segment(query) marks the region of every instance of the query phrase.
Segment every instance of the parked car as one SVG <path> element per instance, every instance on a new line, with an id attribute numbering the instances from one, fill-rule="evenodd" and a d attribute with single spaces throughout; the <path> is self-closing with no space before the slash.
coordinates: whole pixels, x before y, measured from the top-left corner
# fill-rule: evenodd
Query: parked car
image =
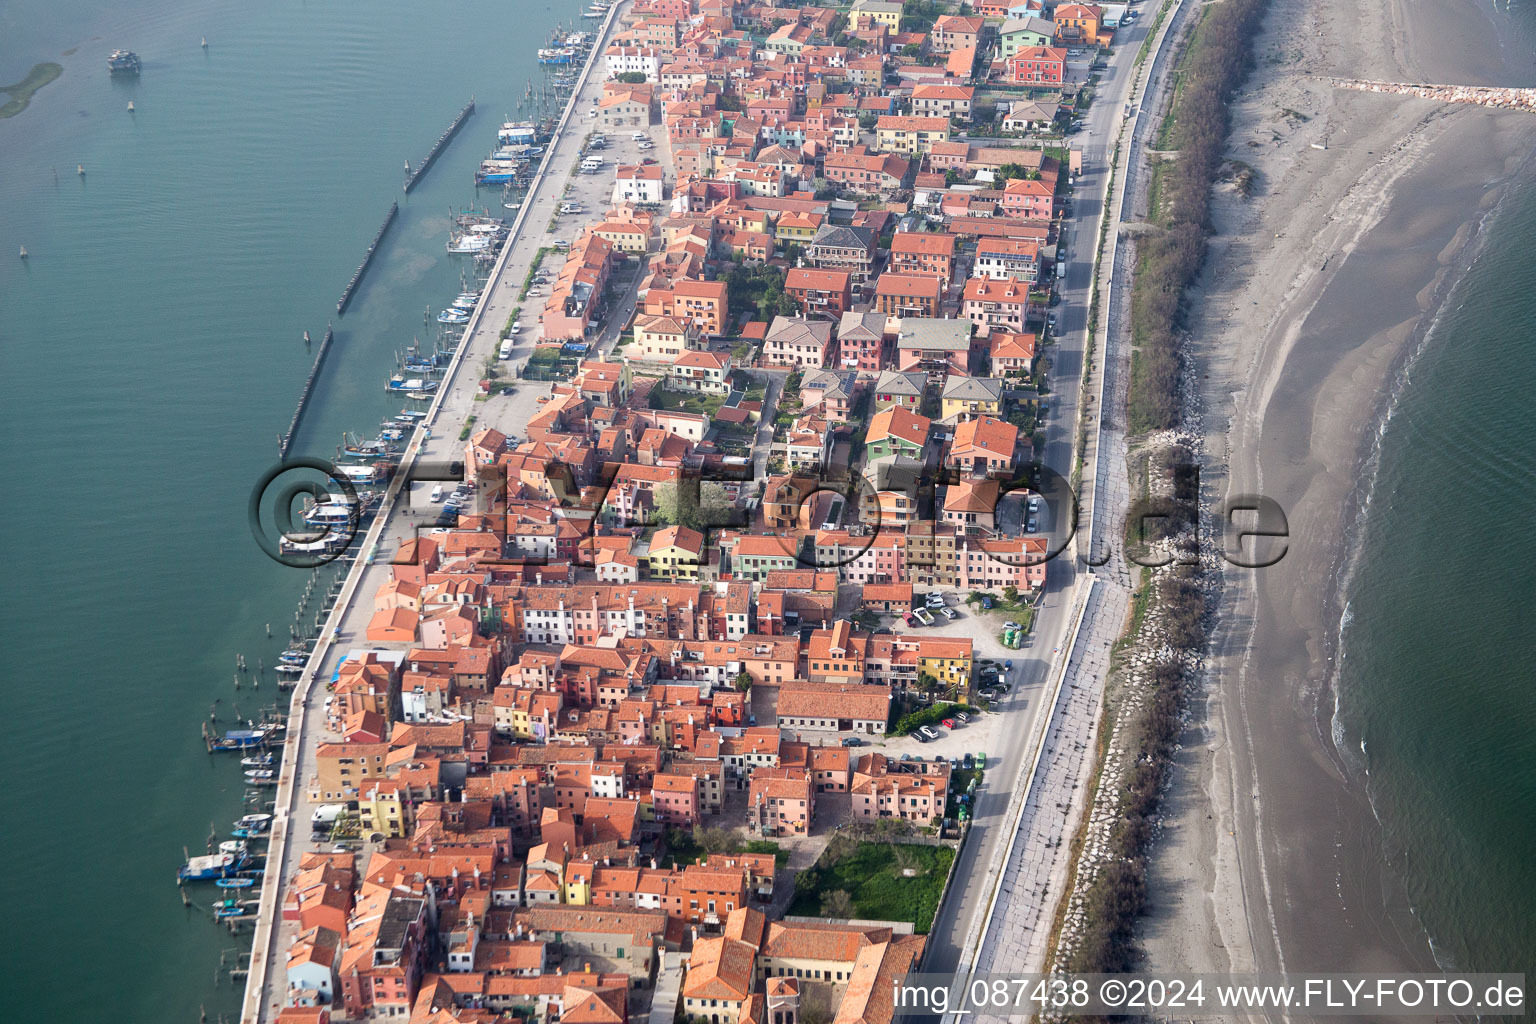
<path id="1" fill-rule="evenodd" d="M 970 715 L 966 712 L 961 711 L 955 713 L 954 718 L 963 724 L 970 722 Z"/>
<path id="2" fill-rule="evenodd" d="M 859 747 L 865 745 L 865 741 L 858 737 L 847 737 L 842 740 L 842 745 L 846 747 Z"/>
<path id="3" fill-rule="evenodd" d="M 1038 520 L 1034 517 L 1030 517 L 1026 524 L 1026 532 L 1031 534 L 1038 532 Z"/>
<path id="4" fill-rule="evenodd" d="M 954 608 L 944 607 L 943 612 L 948 619 L 952 621 L 960 618 L 959 614 Z"/>
<path id="5" fill-rule="evenodd" d="M 940 734 L 930 726 L 925 725 L 919 728 L 917 732 L 918 736 L 925 741 L 930 741 L 938 739 Z"/>
<path id="6" fill-rule="evenodd" d="M 942 720 L 940 724 L 944 727 L 952 730 L 958 727 L 956 718 L 947 718 Z"/>
<path id="7" fill-rule="evenodd" d="M 963 758 L 962 763 L 963 768 L 968 770 L 973 768 L 976 763 L 972 754 L 966 753 Z"/>
<path id="8" fill-rule="evenodd" d="M 1022 627 L 1018 622 L 1010 620 L 1005 622 L 1002 627 L 1005 629 L 1021 629 Z M 1005 663 L 1005 667 L 1011 668 L 1011 661 Z"/>

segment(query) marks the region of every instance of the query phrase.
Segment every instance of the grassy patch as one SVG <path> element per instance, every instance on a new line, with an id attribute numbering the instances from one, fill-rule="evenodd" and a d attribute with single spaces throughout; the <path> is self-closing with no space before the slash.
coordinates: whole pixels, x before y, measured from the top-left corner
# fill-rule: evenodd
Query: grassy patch
<path id="1" fill-rule="evenodd" d="M 519 294 L 519 302 L 525 300 L 532 285 L 534 277 L 547 253 L 551 251 L 548 247 L 541 247 L 536 253 L 527 273 Z"/>
<path id="2" fill-rule="evenodd" d="M 49 62 L 36 64 L 21 81 L 8 86 L 0 86 L 0 92 L 5 94 L 10 98 L 0 109 L 0 119 L 13 117 L 26 109 L 35 93 L 61 76 L 64 70 L 60 64 Z"/>
<path id="3" fill-rule="evenodd" d="M 952 848 L 833 840 L 816 865 L 796 878 L 795 895 L 788 913 L 803 916 L 821 916 L 824 895 L 841 891 L 850 895 L 853 918 L 912 922 L 918 935 L 929 933 L 953 854 Z"/>

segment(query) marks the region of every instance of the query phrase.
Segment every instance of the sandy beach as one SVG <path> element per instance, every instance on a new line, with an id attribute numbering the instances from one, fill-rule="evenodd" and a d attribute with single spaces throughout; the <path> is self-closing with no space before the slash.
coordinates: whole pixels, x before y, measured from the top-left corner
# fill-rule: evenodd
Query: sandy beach
<path id="1" fill-rule="evenodd" d="M 1227 570 L 1205 692 L 1195 701 L 1170 795 L 1164 834 L 1153 853 L 1152 910 L 1143 932 L 1150 970 L 1434 969 L 1426 937 L 1387 875 L 1364 786 L 1332 743 L 1332 671 L 1349 539 L 1370 474 L 1369 457 L 1394 381 L 1429 326 L 1441 299 L 1476 250 L 1479 223 L 1536 142 L 1536 120 L 1524 115 L 1333 89 L 1327 76 L 1438 83 L 1529 85 L 1531 54 L 1511 57 L 1484 8 L 1464 0 L 1419 4 L 1377 0 L 1273 0 L 1256 52 L 1256 69 L 1234 104 L 1229 156 L 1255 167 L 1259 184 L 1251 200 L 1221 187 L 1214 205 L 1216 232 L 1191 321 L 1191 351 L 1201 378 L 1208 463 L 1204 478 L 1208 505 L 1229 494 L 1262 492 L 1280 502 L 1290 519 L 1290 551 L 1274 568 Z"/>

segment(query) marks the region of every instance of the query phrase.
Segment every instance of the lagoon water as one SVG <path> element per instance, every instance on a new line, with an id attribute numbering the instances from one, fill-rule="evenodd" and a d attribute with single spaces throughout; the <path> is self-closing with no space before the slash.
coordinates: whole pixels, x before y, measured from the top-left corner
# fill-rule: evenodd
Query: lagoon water
<path id="1" fill-rule="evenodd" d="M 3 473 L 13 521 L 4 532 L 3 675 L 7 702 L 0 884 L 11 917 L 0 1020 L 193 1021 L 238 1013 L 238 989 L 215 979 L 222 950 L 249 947 L 210 922 L 211 886 L 189 889 L 201 909 L 183 909 L 173 879 L 185 846 L 200 854 L 211 823 L 224 837 L 243 808 L 238 766 L 204 754 L 198 729 L 217 700 L 219 715 L 252 714 L 277 697 L 270 668 L 283 645 L 306 574 L 271 563 L 250 538 L 245 506 L 252 485 L 272 463 L 312 357 L 301 333 L 320 341 L 341 290 L 393 200 L 402 211 L 345 317 L 294 453 L 332 454 L 344 430 L 371 431 L 402 406 L 382 391 L 399 349 L 437 333 L 422 320 L 458 293 L 462 263 L 444 253 L 451 208 L 501 202 L 498 191 L 474 192 L 472 174 L 504 116 L 516 116 L 528 79 L 543 80 L 534 53 L 557 23 L 591 29 L 579 0 L 489 0 L 388 4 L 351 0 L 190 3 L 186 0 L 14 0 L 0 8 L 0 81 L 19 81 L 39 61 L 59 61 L 66 72 L 0 128 L 0 338 L 5 370 Z M 471 96 L 479 109 L 408 199 L 400 194 L 404 161 L 418 162 Z M 145 64 L 138 80 L 108 77 L 104 58 L 117 47 L 137 50 Z M 261 690 L 233 689 L 236 653 L 269 666 Z"/>

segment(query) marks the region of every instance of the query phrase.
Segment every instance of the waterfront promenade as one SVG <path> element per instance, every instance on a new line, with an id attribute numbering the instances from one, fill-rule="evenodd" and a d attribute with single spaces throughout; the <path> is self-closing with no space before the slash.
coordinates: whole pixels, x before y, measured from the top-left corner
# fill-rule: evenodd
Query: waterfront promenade
<path id="1" fill-rule="evenodd" d="M 341 737 L 327 734 L 324 705 L 326 685 L 345 651 L 364 643 L 375 591 L 390 577 L 389 557 L 439 508 L 426 500 L 431 483 L 408 488 L 404 484 L 417 460 L 447 461 L 462 458 L 460 431 L 471 415 L 485 421 L 492 411 L 497 422 L 527 422 L 545 386 L 519 383 L 513 396 L 475 402 L 481 366 L 498 351 L 500 330 L 513 310 L 522 305 L 525 326 L 512 359 L 499 363 L 507 374 L 524 365 L 534 349 L 539 298 L 520 303 L 518 296 L 536 253 L 559 238 L 569 241 L 576 229 L 570 225 L 553 231 L 549 227 L 592 124 L 580 117 L 583 110 L 596 106 L 602 91 L 602 49 L 630 5 L 627 1 L 614 7 L 598 29 L 591 57 L 583 70 L 466 333 L 427 416 L 360 547 L 361 556 L 348 577 L 293 694 L 274 808 L 274 823 L 241 1015 L 243 1024 L 273 1019 L 283 1006 L 285 957 L 296 933 L 295 923 L 279 920 L 279 898 L 303 855 L 328 846 L 310 841 L 308 783 L 315 771 L 316 747 Z M 610 346 L 617 334 L 617 323 L 605 325 L 601 346 Z"/>

